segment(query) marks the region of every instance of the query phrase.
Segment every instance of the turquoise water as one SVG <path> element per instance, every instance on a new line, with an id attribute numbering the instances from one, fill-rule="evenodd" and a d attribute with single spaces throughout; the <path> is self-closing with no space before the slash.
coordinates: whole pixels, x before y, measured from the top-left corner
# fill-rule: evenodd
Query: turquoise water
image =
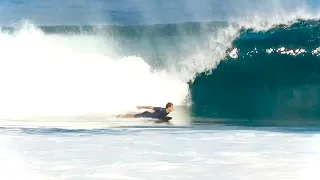
<path id="1" fill-rule="evenodd" d="M 290 0 L 274 1 L 211 1 L 207 0 L 193 1 L 139 1 L 135 0 L 107 1 L 0 1 L 0 47 L 2 51 L 0 55 L 0 157 L 1 179 L 177 179 L 315 179 L 320 155 L 319 145 L 320 41 L 319 3 L 313 0 L 305 1 Z M 170 100 L 176 107 L 170 124 L 157 124 L 147 119 L 118 119 L 115 115 L 128 112 L 138 112 L 136 105 L 164 106 Z"/>

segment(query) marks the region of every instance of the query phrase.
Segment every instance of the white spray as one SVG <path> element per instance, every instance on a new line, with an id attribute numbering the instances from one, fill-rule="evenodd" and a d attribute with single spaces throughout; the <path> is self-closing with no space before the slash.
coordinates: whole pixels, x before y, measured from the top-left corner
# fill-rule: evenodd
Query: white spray
<path id="1" fill-rule="evenodd" d="M 164 71 L 154 72 L 150 72 L 150 67 L 144 60 L 139 57 L 132 56 L 128 57 L 121 57 L 114 55 L 107 45 L 100 41 L 98 37 L 90 37 L 76 36 L 71 38 L 67 37 L 59 37 L 46 35 L 32 26 L 28 25 L 14 35 L 0 34 L 0 47 L 2 51 L 0 57 L 0 80 L 1 84 L 0 93 L 0 118 L 21 118 L 41 116 L 72 116 L 101 113 L 114 115 L 128 110 L 132 110 L 137 105 L 144 105 L 163 106 L 170 101 L 177 105 L 181 105 L 188 94 L 188 85 Z M 94 47 L 105 48 L 103 52 Z M 90 42 L 89 48 L 87 47 Z"/>

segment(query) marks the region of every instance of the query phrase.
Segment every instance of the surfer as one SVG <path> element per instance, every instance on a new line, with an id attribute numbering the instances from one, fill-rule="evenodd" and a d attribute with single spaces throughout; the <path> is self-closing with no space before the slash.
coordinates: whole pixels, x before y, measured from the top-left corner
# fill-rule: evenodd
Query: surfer
<path id="1" fill-rule="evenodd" d="M 146 106 L 137 106 L 137 109 L 149 109 L 154 111 L 155 112 L 144 111 L 143 113 L 133 114 L 128 113 L 130 114 L 119 115 L 118 117 L 125 118 L 150 118 L 161 119 L 165 118 L 168 114 L 174 110 L 174 107 L 172 103 L 170 102 L 168 102 L 165 108 L 160 107 Z"/>

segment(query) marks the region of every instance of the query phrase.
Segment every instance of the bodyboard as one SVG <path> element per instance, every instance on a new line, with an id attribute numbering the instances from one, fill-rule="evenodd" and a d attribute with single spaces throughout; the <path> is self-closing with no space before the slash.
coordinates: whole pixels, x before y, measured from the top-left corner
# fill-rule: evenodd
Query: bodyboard
<path id="1" fill-rule="evenodd" d="M 156 123 L 167 123 L 173 118 L 171 117 L 165 117 L 160 119 L 159 119 L 154 122 Z"/>

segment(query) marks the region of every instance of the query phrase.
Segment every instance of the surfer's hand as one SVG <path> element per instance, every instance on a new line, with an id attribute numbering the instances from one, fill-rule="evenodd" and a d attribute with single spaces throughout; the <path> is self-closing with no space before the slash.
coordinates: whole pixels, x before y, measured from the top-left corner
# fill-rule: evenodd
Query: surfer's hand
<path id="1" fill-rule="evenodd" d="M 136 106 L 139 111 L 141 108 L 141 106 Z"/>

